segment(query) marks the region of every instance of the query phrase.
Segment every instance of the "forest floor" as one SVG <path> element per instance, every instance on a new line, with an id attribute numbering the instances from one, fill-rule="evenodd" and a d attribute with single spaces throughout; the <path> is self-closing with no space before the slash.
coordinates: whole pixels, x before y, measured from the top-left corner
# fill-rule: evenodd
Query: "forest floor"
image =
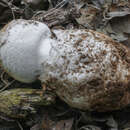
<path id="1" fill-rule="evenodd" d="M 50 1 L 44 0 L 44 6 L 43 8 L 38 5 L 26 2 L 30 0 L 0 0 L 0 29 L 9 22 L 14 19 L 30 19 L 35 20 L 46 23 L 50 28 L 61 28 L 68 29 L 72 28 L 85 29 L 90 29 L 98 31 L 103 33 L 109 36 L 116 41 L 121 43 L 129 47 L 130 47 L 130 0 L 48 0 Z M 93 112 L 85 111 L 81 111 L 70 107 L 59 99 L 57 98 L 55 104 L 44 108 L 40 107 L 38 108 L 36 113 L 27 117 L 23 119 L 11 119 L 7 117 L 0 116 L 0 130 L 130 130 L 130 107 L 125 108 L 121 110 L 104 113 Z M 26 87 L 27 85 L 14 80 L 10 77 L 2 70 L 0 70 L 1 79 L 0 82 L 0 89 L 10 89 L 20 87 Z M 36 83 L 28 85 L 29 87 L 34 88 L 41 88 L 40 82 L 36 82 Z"/>

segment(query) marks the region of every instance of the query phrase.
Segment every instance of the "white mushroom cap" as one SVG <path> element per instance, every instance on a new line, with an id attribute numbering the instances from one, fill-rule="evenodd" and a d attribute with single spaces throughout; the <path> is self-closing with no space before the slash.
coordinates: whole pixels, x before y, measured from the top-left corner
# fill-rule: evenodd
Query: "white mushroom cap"
<path id="1" fill-rule="evenodd" d="M 18 19 L 20 20 L 14 20 L 7 25 L 1 30 L 0 35 L 0 59 L 3 66 L 6 71 L 13 77 L 17 80 L 21 81 L 22 82 L 29 83 L 35 81 L 40 73 L 41 69 L 40 65 L 39 52 L 40 46 L 42 46 L 43 54 L 44 55 L 42 61 L 44 61 L 44 59 L 48 54 L 51 47 L 49 42 L 48 41 L 51 35 L 51 33 L 49 29 L 45 24 L 38 22 L 30 20 L 26 21 L 28 20 Z"/>

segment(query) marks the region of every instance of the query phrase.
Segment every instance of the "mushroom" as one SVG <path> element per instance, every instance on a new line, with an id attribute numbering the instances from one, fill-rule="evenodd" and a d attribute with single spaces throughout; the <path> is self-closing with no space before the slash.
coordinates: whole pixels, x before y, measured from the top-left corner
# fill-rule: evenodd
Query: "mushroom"
<path id="1" fill-rule="evenodd" d="M 64 101 L 71 106 L 82 110 L 99 111 L 108 111 L 120 109 L 130 104 L 130 91 L 129 93 L 130 85 L 130 53 L 129 49 L 121 44 L 114 41 L 109 37 L 105 35 L 92 30 L 76 29 L 78 30 L 62 30 L 58 29 L 54 30 L 50 30 L 44 23 L 37 22 L 32 20 L 14 20 L 3 28 L 0 33 L 0 57 L 2 65 L 9 74 L 17 80 L 27 83 L 40 79 L 42 83 L 46 85 L 47 88 L 54 89 L 56 94 Z"/>

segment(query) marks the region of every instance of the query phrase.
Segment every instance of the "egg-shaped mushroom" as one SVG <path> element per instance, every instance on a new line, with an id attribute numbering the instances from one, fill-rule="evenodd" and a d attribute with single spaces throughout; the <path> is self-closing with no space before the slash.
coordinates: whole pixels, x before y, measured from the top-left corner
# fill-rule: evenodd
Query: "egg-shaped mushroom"
<path id="1" fill-rule="evenodd" d="M 41 81 L 47 88 L 54 89 L 54 92 L 64 101 L 71 106 L 82 110 L 99 111 L 108 111 L 120 109 L 130 104 L 130 91 L 129 93 L 130 85 L 130 50 L 126 47 L 121 44 L 114 41 L 109 37 L 105 35 L 92 30 L 79 29 L 61 30 L 59 29 L 51 30 L 43 23 L 28 20 L 14 20 L 1 30 L 0 35 L 0 57 L 2 64 L 6 71 L 10 74 L 16 79 L 23 82 L 31 82 L 39 78 Z"/>

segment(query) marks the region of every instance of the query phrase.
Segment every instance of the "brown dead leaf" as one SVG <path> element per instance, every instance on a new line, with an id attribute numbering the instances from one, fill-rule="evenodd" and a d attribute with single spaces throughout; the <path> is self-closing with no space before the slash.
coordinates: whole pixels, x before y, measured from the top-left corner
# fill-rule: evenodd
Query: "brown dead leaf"
<path id="1" fill-rule="evenodd" d="M 42 130 L 71 130 L 73 123 L 73 118 L 65 120 L 59 120 L 57 121 L 56 119 L 54 120 L 51 119 L 50 115 L 46 113 L 47 114 L 43 113 L 45 114 L 42 120 L 41 127 Z"/>
<path id="2" fill-rule="evenodd" d="M 73 119 L 69 119 L 67 120 L 62 120 L 58 122 L 57 123 L 54 128 L 56 130 L 71 130 L 73 123 Z"/>
<path id="3" fill-rule="evenodd" d="M 93 27 L 95 23 L 96 15 L 99 11 L 99 10 L 93 7 L 89 6 L 86 8 L 82 8 L 80 9 L 81 17 L 76 19 L 76 20 L 78 23 L 79 24 L 87 28 L 93 29 L 91 28 Z"/>

